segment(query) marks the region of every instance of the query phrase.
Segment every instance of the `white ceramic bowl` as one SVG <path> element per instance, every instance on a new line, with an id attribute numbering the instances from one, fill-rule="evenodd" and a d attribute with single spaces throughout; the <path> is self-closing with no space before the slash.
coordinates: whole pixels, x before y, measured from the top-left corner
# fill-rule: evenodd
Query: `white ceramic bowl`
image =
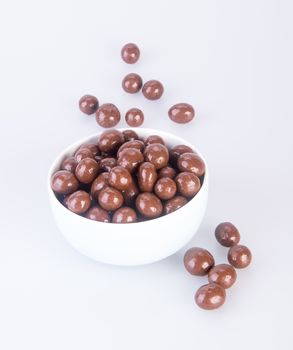
<path id="1" fill-rule="evenodd" d="M 47 184 L 50 202 L 57 225 L 64 236 L 73 247 L 81 253 L 95 260 L 109 264 L 120 265 L 138 265 L 150 263 L 166 258 L 182 248 L 194 235 L 197 231 L 202 221 L 206 209 L 208 196 L 208 179 L 209 175 L 206 162 L 206 171 L 203 184 L 197 195 L 184 206 L 173 213 L 151 220 L 142 222 L 127 224 L 118 224 L 93 221 L 73 213 L 63 206 L 56 198 L 51 188 L 51 177 L 54 172 L 58 170 L 64 158 L 72 155 L 82 143 L 97 141 L 99 134 L 95 134 L 78 141 L 70 146 L 58 155 L 51 167 L 48 174 Z M 163 131 L 143 128 L 132 129 L 137 132 L 140 137 L 157 134 L 161 136 L 166 142 L 168 146 L 174 146 L 178 144 L 185 144 L 193 149 L 204 159 L 200 153 L 193 145 L 181 138 Z M 117 129 L 121 131 L 126 129 Z"/>

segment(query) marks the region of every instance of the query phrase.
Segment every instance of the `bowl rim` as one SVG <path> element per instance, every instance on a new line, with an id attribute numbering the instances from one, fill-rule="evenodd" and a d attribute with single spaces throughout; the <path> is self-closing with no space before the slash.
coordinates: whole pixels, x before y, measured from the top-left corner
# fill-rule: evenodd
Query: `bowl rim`
<path id="1" fill-rule="evenodd" d="M 185 208 L 190 206 L 203 191 L 208 186 L 209 174 L 208 166 L 206 160 L 198 150 L 191 142 L 187 141 L 181 137 L 171 133 L 157 129 L 139 127 L 135 128 L 128 127 L 114 128 L 116 127 L 98 131 L 95 133 L 82 138 L 74 142 L 61 151 L 54 159 L 49 169 L 47 177 L 47 186 L 49 197 L 63 210 L 66 215 L 72 215 L 75 219 L 79 219 L 84 222 L 89 224 L 89 223 L 101 226 L 102 225 L 107 225 L 112 224 L 118 227 L 122 225 L 129 225 L 133 226 L 149 224 L 159 220 L 163 221 L 171 215 L 172 217 L 176 216 L 181 215 Z M 177 144 L 183 144 L 190 147 L 201 157 L 205 164 L 205 172 L 203 182 L 201 187 L 197 194 L 182 207 L 175 211 L 169 214 L 160 216 L 156 218 L 132 223 L 114 223 L 110 222 L 108 223 L 99 221 L 91 220 L 81 215 L 72 212 L 63 205 L 57 198 L 54 192 L 51 187 L 51 178 L 57 165 L 67 153 L 71 152 L 71 150 L 75 148 L 77 150 L 80 145 L 89 141 L 89 140 L 100 136 L 103 132 L 112 129 L 117 130 L 121 132 L 125 130 L 134 130 L 137 134 L 141 131 L 150 135 L 154 135 L 158 133 L 167 139 L 170 137 L 178 139 L 182 142 Z"/>

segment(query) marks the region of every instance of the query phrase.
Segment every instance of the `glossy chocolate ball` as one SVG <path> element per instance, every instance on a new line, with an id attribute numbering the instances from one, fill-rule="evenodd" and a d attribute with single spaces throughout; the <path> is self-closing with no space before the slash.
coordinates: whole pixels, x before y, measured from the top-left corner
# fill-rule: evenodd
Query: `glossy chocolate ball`
<path id="1" fill-rule="evenodd" d="M 85 158 L 80 161 L 77 166 L 75 172 L 75 174 L 78 180 L 82 183 L 83 183 L 87 184 L 92 182 L 96 177 L 98 173 L 100 168 L 99 165 L 94 159 L 90 158 Z"/>
<path id="2" fill-rule="evenodd" d="M 157 174 L 155 166 L 151 163 L 147 162 L 143 162 L 139 167 L 137 174 L 138 184 L 140 191 L 145 192 L 152 192 L 155 183 L 157 179 Z"/>
<path id="3" fill-rule="evenodd" d="M 61 170 L 66 170 L 71 172 L 74 173 L 77 165 L 77 163 L 74 157 L 69 157 L 65 159 L 64 160 L 61 165 Z"/>
<path id="4" fill-rule="evenodd" d="M 186 198 L 191 198 L 195 196 L 195 194 L 197 194 L 201 187 L 200 180 L 194 173 L 185 172 L 181 172 L 176 176 L 175 180 L 177 187 L 179 193 L 183 196 L 188 197 Z"/>
<path id="5" fill-rule="evenodd" d="M 127 124 L 132 127 L 138 127 L 142 125 L 144 121 L 144 115 L 142 111 L 140 109 L 136 108 L 131 108 L 126 112 L 125 119 Z"/>
<path id="6" fill-rule="evenodd" d="M 119 123 L 121 117 L 118 109 L 114 104 L 108 103 L 104 103 L 106 104 L 101 105 L 96 112 L 96 120 L 99 125 L 104 128 L 111 128 L 115 126 Z"/>
<path id="7" fill-rule="evenodd" d="M 79 186 L 79 183 L 77 179 L 73 173 L 65 170 L 60 170 L 53 174 L 51 181 L 51 187 L 54 192 L 58 194 L 70 194 L 77 190 Z"/>
<path id="8" fill-rule="evenodd" d="M 189 104 L 185 103 L 179 103 L 174 105 L 169 109 L 168 113 L 169 117 L 173 122 L 181 124 L 185 124 L 188 123 L 194 118 L 195 114 L 194 108 Z"/>
<path id="9" fill-rule="evenodd" d="M 232 223 L 228 222 L 223 222 L 218 225 L 215 230 L 215 236 L 218 242 L 222 245 L 226 247 L 231 247 L 239 243 L 240 239 L 240 234 L 238 230 Z"/>
<path id="10" fill-rule="evenodd" d="M 154 190 L 156 195 L 162 200 L 168 200 L 174 197 L 176 193 L 177 189 L 176 184 L 173 180 L 167 177 L 163 177 L 156 182 Z"/>
<path id="11" fill-rule="evenodd" d="M 126 190 L 129 186 L 132 181 L 132 179 L 131 175 L 128 170 L 127 170 L 121 166 L 117 166 L 112 169 L 111 170 L 109 174 L 109 185 L 121 191 Z"/>
<path id="12" fill-rule="evenodd" d="M 99 107 L 99 103 L 97 98 L 95 96 L 89 95 L 85 95 L 79 99 L 79 107 L 82 112 L 88 115 L 94 114 L 98 108 Z"/>
<path id="13" fill-rule="evenodd" d="M 129 186 L 126 190 L 122 192 L 124 200 L 125 205 L 128 206 L 134 206 L 136 198 L 139 193 L 138 187 L 137 186 L 134 180 L 133 180 Z"/>
<path id="14" fill-rule="evenodd" d="M 136 132 L 132 130 L 129 129 L 127 130 L 122 131 L 122 133 L 126 142 L 129 141 L 136 140 L 140 139 L 139 138 Z"/>
<path id="15" fill-rule="evenodd" d="M 186 153 L 194 153 L 192 149 L 188 146 L 184 145 L 177 145 L 173 147 L 172 147 L 169 152 L 170 156 L 170 161 L 173 166 L 177 167 L 177 161 L 180 155 Z"/>
<path id="16" fill-rule="evenodd" d="M 124 62 L 128 63 L 129 64 L 133 64 L 137 62 L 140 56 L 140 51 L 137 45 L 133 43 L 129 43 L 125 45 L 124 45 L 121 51 L 121 56 Z"/>
<path id="17" fill-rule="evenodd" d="M 161 215 L 163 208 L 162 204 L 159 198 L 155 195 L 151 193 L 145 192 L 146 193 L 141 193 L 137 196 L 136 203 L 136 207 L 139 213 L 143 215 L 145 217 L 151 219 L 155 218 Z"/>
<path id="18" fill-rule="evenodd" d="M 99 163 L 101 170 L 105 172 L 110 172 L 111 170 L 112 169 L 117 166 L 117 160 L 115 158 L 111 157 L 105 157 L 107 158 L 103 158 Z"/>
<path id="19" fill-rule="evenodd" d="M 144 160 L 144 158 L 142 154 L 138 149 L 132 148 L 126 148 L 119 153 L 119 157 L 117 163 L 121 166 L 125 168 L 131 173 L 135 171 L 138 167 Z"/>
<path id="20" fill-rule="evenodd" d="M 215 283 L 226 289 L 231 287 L 235 282 L 237 278 L 237 274 L 235 270 L 231 265 L 227 264 L 218 264 L 220 265 L 216 265 L 212 268 L 211 269 L 208 274 L 208 279 L 210 283 Z"/>
<path id="21" fill-rule="evenodd" d="M 122 83 L 122 87 L 125 92 L 133 94 L 138 92 L 141 90 L 143 82 L 142 83 L 142 79 L 138 74 L 134 73 L 129 73 L 131 74 L 126 75 L 123 80 Z"/>
<path id="22" fill-rule="evenodd" d="M 142 92 L 145 97 L 146 98 L 150 100 L 156 100 L 160 98 L 163 94 L 164 90 L 163 84 L 156 80 L 151 80 L 149 81 L 148 81 L 143 85 Z"/>
<path id="23" fill-rule="evenodd" d="M 102 189 L 99 194 L 98 199 L 99 204 L 103 209 L 107 210 L 112 211 L 116 210 L 122 206 L 124 200 L 122 195 L 121 192 L 114 188 L 108 186 Z"/>
<path id="24" fill-rule="evenodd" d="M 79 148 L 79 149 L 83 149 L 86 148 L 90 150 L 94 156 L 99 156 L 100 154 L 100 153 L 99 149 L 97 145 L 93 143 L 84 143 L 86 144 L 82 144 Z"/>
<path id="25" fill-rule="evenodd" d="M 109 177 L 109 173 L 107 172 L 103 173 L 101 173 L 93 182 L 91 186 L 90 192 L 92 197 L 97 201 L 98 201 L 98 197 L 101 190 L 109 185 L 109 181 L 108 183 Z"/>
<path id="26" fill-rule="evenodd" d="M 205 170 L 205 165 L 203 161 L 197 154 L 193 153 L 185 153 L 181 155 L 180 155 L 177 161 L 177 165 L 180 170 L 184 172 L 185 171 L 194 173 L 197 176 L 201 176 L 204 174 Z"/>
<path id="27" fill-rule="evenodd" d="M 230 248 L 228 252 L 228 260 L 230 264 L 236 268 L 240 269 L 245 268 L 251 263 L 252 257 L 251 250 L 250 252 L 249 248 L 243 245 L 235 245 Z"/>
<path id="28" fill-rule="evenodd" d="M 91 204 L 91 200 L 90 196 L 87 192 L 83 191 L 76 191 L 70 195 L 67 202 L 67 206 L 69 210 L 77 214 L 81 214 L 87 211 L 89 208 Z"/>
<path id="29" fill-rule="evenodd" d="M 176 175 L 177 173 L 175 169 L 170 166 L 166 166 L 166 167 L 161 168 L 158 173 L 158 178 L 167 177 L 171 178 L 172 180 Z"/>
<path id="30" fill-rule="evenodd" d="M 129 207 L 122 207 L 118 209 L 114 212 L 114 214 L 112 220 L 113 223 L 130 223 L 137 222 L 137 216 L 136 211 Z"/>
<path id="31" fill-rule="evenodd" d="M 160 169 L 164 167 L 168 164 L 169 157 L 169 153 L 167 147 L 161 144 L 155 143 L 149 145 L 145 148 L 144 155 L 146 161 L 152 163 L 155 167 L 156 169 Z"/>
<path id="32" fill-rule="evenodd" d="M 90 149 L 86 148 L 81 148 L 83 149 L 78 149 L 75 154 L 74 157 L 77 163 L 78 163 L 83 159 L 87 158 L 91 158 L 94 159 L 94 156 Z"/>
<path id="33" fill-rule="evenodd" d="M 102 133 L 99 138 L 98 142 L 98 146 L 101 151 L 107 153 L 113 153 L 118 150 L 118 149 L 122 144 L 124 141 L 124 137 L 123 135 L 120 131 L 113 129 L 109 130 L 107 130 Z"/>
<path id="34" fill-rule="evenodd" d="M 110 218 L 109 212 L 102 208 L 98 206 L 95 206 L 91 208 L 86 212 L 85 217 L 91 220 L 103 222 L 108 223 L 111 221 Z"/>
<path id="35" fill-rule="evenodd" d="M 164 212 L 165 214 L 169 214 L 177 210 L 182 207 L 187 203 L 187 199 L 185 197 L 181 196 L 176 196 L 171 199 L 165 202 L 164 205 Z"/>
<path id="36" fill-rule="evenodd" d="M 184 259 L 184 264 L 186 269 L 189 273 L 193 275 L 202 276 L 206 275 L 209 271 L 214 265 L 215 262 L 213 257 L 210 252 L 205 249 L 196 247 L 193 247 L 188 250 L 185 254 Z"/>
<path id="37" fill-rule="evenodd" d="M 120 152 L 125 149 L 128 148 L 135 148 L 142 152 L 144 148 L 144 143 L 142 141 L 138 140 L 133 140 L 131 141 L 125 142 L 125 143 L 121 145 L 121 146 L 117 152 L 117 156 L 119 159 Z"/>
<path id="38" fill-rule="evenodd" d="M 147 146 L 151 144 L 158 143 L 164 145 L 165 145 L 165 140 L 164 142 L 163 138 L 158 135 L 151 135 L 147 137 L 145 141 L 145 145 Z"/>
<path id="39" fill-rule="evenodd" d="M 204 285 L 198 289 L 195 295 L 195 301 L 198 306 L 203 309 L 207 310 L 211 310 L 216 309 L 223 305 L 225 301 L 226 297 L 226 293 L 224 288 L 219 285 L 213 283 L 209 283 L 209 284 Z"/>

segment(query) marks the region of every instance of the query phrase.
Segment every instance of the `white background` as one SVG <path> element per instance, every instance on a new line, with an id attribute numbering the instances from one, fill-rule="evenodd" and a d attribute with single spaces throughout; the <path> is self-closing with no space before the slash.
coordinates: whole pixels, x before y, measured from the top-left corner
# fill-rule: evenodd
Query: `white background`
<path id="1" fill-rule="evenodd" d="M 154 1 L 56 1 L 12 1 L 1 1 L 0 10 L 0 148 L 1 152 L 0 289 L 0 348 L 4 350 L 33 349 L 121 349 L 125 350 L 164 349 L 257 349 L 292 349 L 292 257 L 293 241 L 292 222 L 293 169 L 292 46 L 292 22 L 293 8 L 291 0 Z M 251 248 L 254 258 L 251 267 L 238 273 L 238 283 L 228 292 L 226 305 L 215 312 L 205 312 L 196 307 L 192 298 L 196 290 L 206 279 L 187 275 L 182 264 L 182 257 L 186 248 L 169 258 L 152 265 L 134 268 L 123 268 L 108 266 L 89 260 L 73 250 L 58 232 L 49 208 L 46 190 L 46 176 L 50 163 L 63 148 L 80 138 L 100 130 L 93 118 L 82 115 L 77 108 L 78 97 L 86 93 L 93 93 L 103 102 L 114 102 L 124 114 L 128 107 L 137 106 L 143 109 L 146 117 L 145 126 L 173 132 L 196 144 L 208 161 L 211 174 L 211 186 L 208 210 L 200 230 L 188 246 L 203 246 L 215 254 L 217 262 L 225 262 L 226 249 L 218 245 L 213 236 L 214 227 L 221 221 L 230 220 L 238 226 L 242 236 L 242 242 Z M 129 96 L 120 88 L 123 75 L 132 71 L 140 73 L 145 80 L 159 78 L 166 87 L 164 97 L 158 102 L 146 101 L 141 95 Z M 194 104 L 198 114 L 191 124 L 184 126 L 173 124 L 168 118 L 166 112 L 169 106 L 182 100 Z M 120 47 L 131 40 L 141 47 L 141 60 L 131 67 L 120 60 Z"/>

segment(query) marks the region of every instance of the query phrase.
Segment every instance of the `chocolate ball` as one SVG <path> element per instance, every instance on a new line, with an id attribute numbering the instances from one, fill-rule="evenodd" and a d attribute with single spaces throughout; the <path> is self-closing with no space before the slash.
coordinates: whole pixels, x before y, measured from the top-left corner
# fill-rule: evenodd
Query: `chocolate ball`
<path id="1" fill-rule="evenodd" d="M 121 166 L 125 168 L 131 173 L 135 171 L 138 167 L 140 163 L 144 162 L 144 158 L 142 154 L 138 149 L 132 148 L 126 148 L 119 153 L 119 157 L 117 163 Z"/>
<path id="2" fill-rule="evenodd" d="M 179 103 L 174 105 L 169 109 L 168 113 L 169 117 L 173 122 L 181 124 L 185 124 L 188 123 L 194 118 L 195 114 L 194 108 L 189 104 L 185 103 Z"/>
<path id="3" fill-rule="evenodd" d="M 136 132 L 132 130 L 126 130 L 122 131 L 122 133 L 126 142 L 129 141 L 136 140 L 140 139 L 139 138 Z"/>
<path id="4" fill-rule="evenodd" d="M 180 155 L 177 161 L 177 165 L 180 170 L 184 172 L 185 171 L 194 173 L 197 176 L 201 176 L 204 174 L 205 170 L 205 165 L 203 161 L 197 154 L 193 153 L 185 153 L 181 155 Z"/>
<path id="5" fill-rule="evenodd" d="M 61 170 L 66 170 L 71 172 L 74 173 L 77 165 L 77 163 L 74 157 L 69 157 L 65 159 L 64 159 L 61 165 Z"/>
<path id="6" fill-rule="evenodd" d="M 169 214 L 177 210 L 182 207 L 187 203 L 187 199 L 185 197 L 181 196 L 176 196 L 171 199 L 165 202 L 164 205 L 164 212 L 165 214 Z"/>
<path id="7" fill-rule="evenodd" d="M 169 157 L 169 153 L 167 147 L 161 144 L 155 143 L 149 145 L 145 148 L 144 155 L 146 161 L 152 163 L 157 168 L 155 169 L 160 169 L 164 167 L 168 164 Z"/>
<path id="8" fill-rule="evenodd" d="M 51 187 L 54 192 L 58 194 L 70 194 L 78 189 L 79 185 L 79 183 L 77 179 L 73 173 L 65 170 L 60 170 L 53 174 L 51 182 Z"/>
<path id="9" fill-rule="evenodd" d="M 237 274 L 235 270 L 231 265 L 227 264 L 218 264 L 220 265 L 216 265 L 212 268 L 211 269 L 208 274 L 208 279 L 210 283 L 215 283 L 226 289 L 231 287 L 235 282 L 237 277 Z"/>
<path id="10" fill-rule="evenodd" d="M 145 145 L 147 146 L 151 144 L 158 143 L 164 145 L 165 145 L 165 140 L 164 142 L 163 138 L 158 135 L 151 135 L 147 137 L 145 141 Z"/>
<path id="11" fill-rule="evenodd" d="M 231 247 L 239 243 L 240 239 L 240 234 L 238 230 L 232 223 L 228 222 L 223 222 L 218 225 L 215 230 L 215 236 L 218 242 L 222 245 L 226 247 Z"/>
<path id="12" fill-rule="evenodd" d="M 201 187 L 200 180 L 194 173 L 184 172 L 182 172 L 176 176 L 175 180 L 177 187 L 179 193 L 184 196 L 188 198 L 194 197 L 196 193 L 197 194 Z"/>
<path id="13" fill-rule="evenodd" d="M 107 153 L 113 153 L 118 150 L 118 149 L 122 144 L 124 141 L 124 137 L 123 135 L 120 131 L 113 129 L 109 130 L 107 130 L 102 133 L 99 138 L 98 142 L 98 146 L 101 151 Z"/>
<path id="14" fill-rule="evenodd" d="M 96 120 L 99 125 L 104 128 L 111 128 L 115 126 L 119 123 L 120 119 L 120 113 L 117 107 L 113 104 L 109 103 L 105 103 L 98 108 L 96 112 Z"/>
<path id="15" fill-rule="evenodd" d="M 125 45 L 124 45 L 121 51 L 121 56 L 124 62 L 128 63 L 129 64 L 133 64 L 137 62 L 140 56 L 140 51 L 137 45 L 133 43 L 129 43 Z"/>
<path id="16" fill-rule="evenodd" d="M 129 186 L 126 190 L 122 192 L 124 200 L 125 205 L 130 206 L 131 206 L 135 205 L 135 201 L 137 196 L 139 193 L 138 187 L 137 186 L 134 180 L 133 179 Z"/>
<path id="17" fill-rule="evenodd" d="M 176 184 L 173 180 L 167 177 L 163 177 L 156 182 L 154 190 L 156 195 L 162 200 L 168 200 L 174 197 L 177 191 Z"/>
<path id="18" fill-rule="evenodd" d="M 87 192 L 83 191 L 76 191 L 69 196 L 67 203 L 68 209 L 73 212 L 77 214 L 81 214 L 87 211 L 91 205 L 91 201 L 90 196 Z"/>
<path id="19" fill-rule="evenodd" d="M 87 158 L 91 158 L 94 159 L 94 155 L 93 154 L 90 150 L 91 149 L 85 148 L 81 148 L 83 149 L 78 149 L 75 154 L 74 157 L 77 163 L 78 163 L 83 159 Z"/>
<path id="20" fill-rule="evenodd" d="M 91 220 L 103 222 L 108 223 L 110 222 L 110 217 L 109 212 L 98 206 L 95 206 L 91 208 L 86 212 L 85 217 Z"/>
<path id="21" fill-rule="evenodd" d="M 125 92 L 133 94 L 138 92 L 141 90 L 143 82 L 142 83 L 142 79 L 138 74 L 134 73 L 129 73 L 131 74 L 126 75 L 123 80 L 122 83 L 122 87 Z"/>
<path id="22" fill-rule="evenodd" d="M 117 156 L 119 159 L 120 152 L 125 149 L 128 148 L 135 148 L 141 151 L 144 149 L 144 143 L 142 141 L 138 140 L 133 140 L 131 141 L 125 142 L 125 143 L 121 145 L 121 146 L 117 152 Z"/>
<path id="23" fill-rule="evenodd" d="M 127 124 L 132 127 L 138 127 L 142 125 L 144 121 L 144 115 L 142 111 L 140 109 L 136 108 L 131 108 L 126 112 L 125 119 Z"/>
<path id="24" fill-rule="evenodd" d="M 113 211 L 119 208 L 123 205 L 123 197 L 120 191 L 111 187 L 104 187 L 100 192 L 98 198 L 99 205 L 104 209 L 106 210 Z"/>
<path id="25" fill-rule="evenodd" d="M 79 148 L 79 149 L 83 149 L 86 148 L 90 150 L 94 156 L 99 156 L 100 154 L 100 153 L 99 149 L 97 145 L 93 143 L 84 143 L 86 144 L 82 144 Z"/>
<path id="26" fill-rule="evenodd" d="M 157 179 L 157 174 L 155 166 L 151 163 L 147 162 L 143 162 L 139 167 L 137 174 L 138 184 L 140 191 L 145 192 L 152 192 L 155 183 Z"/>
<path id="27" fill-rule="evenodd" d="M 114 212 L 114 214 L 112 220 L 113 223 L 130 223 L 137 222 L 137 215 L 135 211 L 131 208 L 127 207 L 122 207 L 118 209 Z"/>
<path id="28" fill-rule="evenodd" d="M 98 201 L 98 197 L 101 190 L 109 185 L 109 181 L 108 183 L 109 177 L 109 173 L 102 173 L 94 180 L 91 186 L 90 192 L 92 197 L 97 201 Z"/>
<path id="29" fill-rule="evenodd" d="M 177 145 L 173 147 L 172 147 L 169 152 L 170 156 L 170 161 L 173 166 L 177 167 L 177 161 L 180 155 L 186 153 L 194 153 L 192 149 L 188 146 L 184 145 Z"/>
<path id="30" fill-rule="evenodd" d="M 82 112 L 88 115 L 94 114 L 98 108 L 99 107 L 99 103 L 97 98 L 95 96 L 89 95 L 85 95 L 79 99 L 79 107 Z"/>
<path id="31" fill-rule="evenodd" d="M 196 247 L 195 247 L 188 249 L 184 256 L 184 264 L 186 269 L 189 273 L 193 275 L 202 276 L 206 275 L 209 271 L 214 265 L 215 262 L 213 257 L 210 252 L 205 249 Z"/>
<path id="32" fill-rule="evenodd" d="M 131 175 L 128 170 L 127 170 L 121 166 L 117 166 L 112 169 L 111 170 L 109 174 L 109 185 L 121 191 L 126 190 L 129 186 L 132 181 L 132 179 Z"/>
<path id="33" fill-rule="evenodd" d="M 163 95 L 164 89 L 163 85 L 158 81 L 156 80 L 152 80 L 148 81 L 143 85 L 142 92 L 145 97 L 146 98 L 150 100 L 156 100 L 160 98 Z"/>
<path id="34" fill-rule="evenodd" d="M 62 201 L 62 203 L 67 209 L 68 207 L 68 199 L 70 195 L 66 195 L 66 197 L 65 195 Z"/>
<path id="35" fill-rule="evenodd" d="M 161 168 L 158 173 L 158 178 L 168 177 L 172 179 L 176 176 L 177 173 L 175 169 L 170 166 L 166 166 L 166 167 Z"/>
<path id="36" fill-rule="evenodd" d="M 155 195 L 151 193 L 145 192 L 139 194 L 136 199 L 136 207 L 140 214 L 141 214 L 145 217 L 151 219 L 155 218 L 161 215 L 163 208 L 162 204 L 159 198 Z"/>
<path id="37" fill-rule="evenodd" d="M 236 268 L 240 269 L 245 268 L 251 263 L 252 257 L 251 250 L 250 252 L 249 248 L 243 245 L 235 245 L 230 248 L 228 252 L 228 260 L 230 264 Z"/>
<path id="38" fill-rule="evenodd" d="M 105 172 L 110 172 L 111 170 L 112 169 L 117 166 L 117 160 L 115 158 L 111 157 L 105 157 L 107 158 L 103 158 L 99 163 L 101 170 Z"/>
<path id="39" fill-rule="evenodd" d="M 213 283 L 209 283 L 209 284 L 204 285 L 198 289 L 195 295 L 195 301 L 198 306 L 203 309 L 207 310 L 211 310 L 216 309 L 223 305 L 225 301 L 226 297 L 226 293 L 224 288 L 219 285 Z"/>
<path id="40" fill-rule="evenodd" d="M 82 183 L 83 183 L 87 184 L 92 182 L 96 177 L 98 173 L 100 168 L 99 165 L 94 159 L 90 158 L 85 158 L 80 161 L 77 166 L 75 172 L 75 174 L 78 180 Z"/>

